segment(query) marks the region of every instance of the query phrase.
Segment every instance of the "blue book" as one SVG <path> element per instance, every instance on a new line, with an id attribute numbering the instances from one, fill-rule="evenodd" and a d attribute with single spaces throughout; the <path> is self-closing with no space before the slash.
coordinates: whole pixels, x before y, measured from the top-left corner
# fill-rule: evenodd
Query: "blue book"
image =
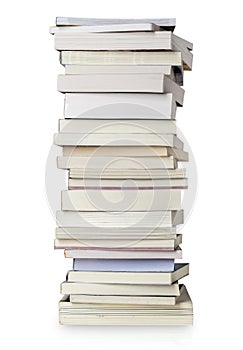
<path id="1" fill-rule="evenodd" d="M 82 271 L 126 271 L 135 272 L 133 271 L 140 272 L 169 272 L 174 271 L 174 259 L 73 259 L 73 270 Z"/>

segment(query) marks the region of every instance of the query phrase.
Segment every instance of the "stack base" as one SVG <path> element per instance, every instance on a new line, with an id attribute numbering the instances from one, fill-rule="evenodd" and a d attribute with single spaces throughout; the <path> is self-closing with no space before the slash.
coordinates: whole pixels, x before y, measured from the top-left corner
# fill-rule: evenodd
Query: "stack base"
<path id="1" fill-rule="evenodd" d="M 193 321 L 193 306 L 189 294 L 184 286 L 184 291 L 178 299 L 175 305 L 168 305 L 150 306 L 128 305 L 126 306 L 122 305 L 100 304 L 85 304 L 71 303 L 69 300 L 69 296 L 65 296 L 59 303 L 59 320 L 61 325 L 105 325 L 109 326 L 120 325 L 148 326 L 165 325 L 192 325 Z"/>

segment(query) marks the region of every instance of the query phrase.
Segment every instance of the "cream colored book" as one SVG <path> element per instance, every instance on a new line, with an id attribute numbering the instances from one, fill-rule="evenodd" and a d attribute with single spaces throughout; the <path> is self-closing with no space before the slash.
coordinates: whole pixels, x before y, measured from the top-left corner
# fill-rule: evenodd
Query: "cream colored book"
<path id="1" fill-rule="evenodd" d="M 158 251 L 150 249 L 145 251 L 126 251 L 117 249 L 115 250 L 95 250 L 67 249 L 64 251 L 64 255 L 66 258 L 79 259 L 182 259 L 182 252 L 179 246 L 176 250 L 172 251 Z"/>
<path id="2" fill-rule="evenodd" d="M 176 179 L 178 178 L 172 179 L 152 179 L 148 180 L 138 179 L 134 180 L 130 179 L 125 180 L 123 179 L 98 179 L 100 178 L 94 179 L 76 179 L 68 178 L 68 189 L 70 190 L 81 189 L 79 190 L 92 189 L 102 190 L 111 189 L 117 190 L 136 189 L 148 189 L 146 190 L 152 189 L 156 190 L 157 189 L 186 189 L 188 186 L 188 178 Z"/>
<path id="3" fill-rule="evenodd" d="M 146 157 L 134 158 L 130 157 L 125 158 L 123 157 L 119 158 L 115 157 L 78 157 L 67 157 L 57 156 L 57 167 L 61 169 L 69 169 L 73 168 L 78 169 L 96 169 L 97 167 L 100 169 L 110 168 L 111 169 L 124 169 L 136 170 L 145 169 L 148 171 L 151 169 L 173 169 L 177 167 L 177 160 L 173 157 Z"/>
<path id="4" fill-rule="evenodd" d="M 176 239 L 177 236 L 175 227 L 165 228 L 141 227 L 121 228 L 113 227 L 99 228 L 98 231 L 96 226 L 90 227 L 57 227 L 55 231 L 55 235 L 56 239 L 63 240 L 93 240 L 138 240 L 144 240 L 142 239 L 151 240 L 159 240 Z"/>
<path id="5" fill-rule="evenodd" d="M 92 211 L 88 212 L 84 211 L 83 212 L 77 211 L 57 211 L 56 216 L 57 225 L 60 227 L 95 227 L 97 230 L 101 228 L 105 229 L 106 228 L 124 228 L 131 229 L 140 227 L 147 228 L 169 228 L 183 223 L 183 210 L 175 211 L 171 211 L 168 210 L 164 211 L 136 212 L 127 211 L 123 212 L 98 212 Z"/>
<path id="6" fill-rule="evenodd" d="M 136 93 L 172 93 L 179 106 L 183 104 L 184 90 L 176 83 L 167 76 L 163 74 L 125 74 L 121 75 L 111 74 L 99 74 L 93 75 L 81 74 L 79 75 L 59 75 L 57 82 L 57 90 L 66 93 L 80 93 L 84 92 L 91 93 L 89 92 L 122 93 L 120 92 L 129 93 L 133 92 Z"/>
<path id="7" fill-rule="evenodd" d="M 170 285 L 159 285 L 137 284 L 129 284 L 99 283 L 95 283 L 63 282 L 61 285 L 61 294 L 75 294 L 98 295 L 119 295 L 150 296 L 176 296 L 180 295 L 178 283 L 174 283 Z"/>
<path id="8" fill-rule="evenodd" d="M 166 119 L 175 119 L 176 114 L 177 104 L 172 94 L 158 94 L 136 93 L 95 93 L 95 95 L 92 93 L 65 93 L 64 114 L 64 118 L 98 119 L 125 120 L 134 119 L 138 120 L 157 119 L 161 120 Z"/>
<path id="9" fill-rule="evenodd" d="M 63 146 L 62 149 L 63 156 L 78 157 L 89 157 L 93 156 L 98 157 L 103 156 L 108 157 L 106 156 L 127 157 L 134 157 L 138 158 L 143 157 L 152 157 L 159 156 L 161 157 L 172 156 L 179 161 L 188 161 L 189 157 L 187 152 L 186 152 L 181 149 L 163 146 L 128 146 L 130 147 L 124 146 L 105 146 L 101 147 L 95 146 L 88 146 L 84 147 L 80 146 L 74 147 L 76 146 Z"/>
<path id="10" fill-rule="evenodd" d="M 176 122 L 173 120 L 129 120 L 91 119 L 59 119 L 59 132 L 64 133 L 79 133 L 83 134 L 87 133 L 100 134 L 138 134 L 155 134 L 153 133 L 162 134 L 176 134 L 177 132 Z"/>
<path id="11" fill-rule="evenodd" d="M 146 306 L 151 305 L 175 305 L 178 296 L 135 296 L 113 295 L 94 295 L 74 294 L 70 294 L 70 302 L 75 304 L 79 303 L 88 304 L 108 304 L 131 305 L 142 305 Z"/>
<path id="12" fill-rule="evenodd" d="M 75 65 L 160 65 L 181 66 L 183 65 L 182 58 L 182 53 L 178 51 L 112 51 L 90 51 L 86 50 L 78 51 L 65 50 L 60 52 L 60 60 L 61 64 Z"/>
<path id="13" fill-rule="evenodd" d="M 55 249 L 68 249 L 72 248 L 77 249 L 75 248 L 92 249 L 101 248 L 114 249 L 116 248 L 128 250 L 131 249 L 139 249 L 143 250 L 149 248 L 164 250 L 173 250 L 177 248 L 182 242 L 182 235 L 177 235 L 176 239 L 148 239 L 150 240 L 143 239 L 139 240 L 125 239 L 99 239 L 101 240 L 93 239 L 81 239 L 83 240 L 77 239 L 55 239 L 54 243 Z"/>
<path id="14" fill-rule="evenodd" d="M 183 148 L 183 143 L 177 136 L 170 134 L 119 134 L 119 138 L 116 134 L 99 134 L 63 133 L 58 133 L 54 135 L 54 143 L 59 146 L 117 146 L 163 146 L 168 147 Z"/>
<path id="15" fill-rule="evenodd" d="M 67 156 L 86 157 L 95 156 L 99 157 L 100 156 L 105 156 L 128 157 L 138 157 L 165 156 L 169 156 L 170 150 L 169 152 L 169 147 L 163 146 L 104 146 L 88 146 L 84 147 L 80 146 L 62 146 L 62 155 L 66 157 Z"/>
<path id="16" fill-rule="evenodd" d="M 139 171 L 135 170 L 127 169 L 89 169 L 80 169 L 72 168 L 69 172 L 69 177 L 72 178 L 106 179 L 141 179 L 148 180 L 161 179 L 184 178 L 186 175 L 186 168 L 166 169 L 150 169 L 149 171 L 146 169 L 140 169 Z"/>
<path id="17" fill-rule="evenodd" d="M 68 272 L 67 277 L 67 282 L 92 283 L 104 283 L 125 284 L 129 284 L 134 285 L 138 284 L 159 285 L 170 285 L 189 274 L 189 264 L 182 263 L 180 264 L 175 264 L 175 269 L 171 272 L 127 272 L 97 271 L 76 271 L 72 270 Z"/>
<path id="18" fill-rule="evenodd" d="M 113 212 L 122 211 L 129 211 L 133 212 L 142 211 L 150 211 L 181 210 L 181 190 L 168 189 L 156 190 L 127 190 L 123 191 L 119 190 L 96 190 L 70 190 L 61 192 L 61 209 L 69 211 L 109 211 Z"/>

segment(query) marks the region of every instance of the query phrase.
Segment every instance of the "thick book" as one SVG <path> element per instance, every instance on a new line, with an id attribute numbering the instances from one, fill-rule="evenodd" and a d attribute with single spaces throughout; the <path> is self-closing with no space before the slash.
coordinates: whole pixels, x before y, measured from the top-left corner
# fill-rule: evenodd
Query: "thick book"
<path id="1" fill-rule="evenodd" d="M 157 273 L 166 272 L 170 272 L 174 271 L 174 259 L 152 259 L 148 260 L 134 259 L 73 259 L 73 271 L 84 271 L 95 272 L 99 271 L 108 272 L 137 272 L 141 273 L 142 272 L 146 272 L 150 273 L 152 272 Z"/>
<path id="2" fill-rule="evenodd" d="M 110 33 L 117 32 L 115 33 L 124 32 L 142 32 L 159 31 L 161 27 L 153 23 L 148 22 L 144 22 L 138 23 L 134 22 L 136 23 L 117 23 L 107 24 L 85 25 L 73 25 L 51 26 L 49 29 L 50 34 L 63 33 L 101 33 L 112 32 Z"/>
<path id="3" fill-rule="evenodd" d="M 97 93 L 101 92 L 110 93 L 122 93 L 120 92 L 129 93 L 172 93 L 175 99 L 179 105 L 183 105 L 184 91 L 180 86 L 167 76 L 163 74 L 125 74 L 121 75 L 111 74 L 94 74 L 92 75 L 81 74 L 77 75 L 59 75 L 57 81 L 57 91 L 65 93 L 80 93 L 85 92 L 89 93 L 92 92 Z"/>
<path id="4" fill-rule="evenodd" d="M 146 190 L 177 189 L 188 189 L 188 179 L 186 178 L 176 179 L 178 178 L 172 179 L 156 179 L 144 180 L 138 179 L 135 181 L 131 179 L 124 180 L 120 179 L 98 179 L 100 178 L 94 179 L 76 179 L 68 178 L 68 190 L 86 190 L 90 189 L 95 190 L 104 190 L 108 189 L 117 190 L 126 190 L 133 189 L 142 190 Z"/>
<path id="5" fill-rule="evenodd" d="M 86 51 L 72 51 L 60 51 L 60 63 L 65 66 L 66 65 L 132 65 L 162 65 L 179 66 L 179 67 L 183 66 L 182 53 L 179 51 Z M 185 70 L 188 67 L 184 67 Z"/>
<path id="6" fill-rule="evenodd" d="M 153 285 L 145 284 L 130 284 L 98 283 L 88 283 L 70 282 L 64 281 L 66 282 L 61 283 L 61 294 L 74 294 L 97 295 L 123 295 L 146 296 L 176 296 L 180 295 L 179 287 L 178 283 L 174 283 L 170 285 L 163 285 L 157 284 Z"/>
<path id="7" fill-rule="evenodd" d="M 97 134 L 89 133 L 85 134 L 77 133 L 58 133 L 54 135 L 54 144 L 61 146 L 115 146 L 163 146 L 168 147 L 183 148 L 183 143 L 176 135 L 170 134 L 119 134 L 119 137 L 115 134 Z"/>
<path id="8" fill-rule="evenodd" d="M 131 134 L 139 133 L 144 134 L 152 134 L 156 133 L 161 134 L 177 134 L 176 122 L 173 120 L 135 120 L 121 120 L 99 119 L 59 119 L 59 132 L 68 133 L 79 133 L 83 134 L 87 133 L 100 134 L 126 134 L 124 133 Z"/>
<path id="9" fill-rule="evenodd" d="M 64 118 L 99 119 L 109 119 L 113 120 L 116 119 L 121 120 L 134 119 L 138 120 L 145 119 L 175 119 L 176 114 L 177 104 L 172 94 L 156 94 L 134 93 L 95 93 L 95 95 L 92 93 L 65 93 L 64 114 Z"/>
<path id="10" fill-rule="evenodd" d="M 149 169 L 149 173 L 147 169 L 134 170 L 128 169 L 94 169 L 96 168 L 88 169 L 77 169 L 73 168 L 75 169 L 70 169 L 69 174 L 69 178 L 104 179 L 134 179 L 132 180 L 141 179 L 148 180 L 161 179 L 184 178 L 186 175 L 186 168 L 166 169 Z"/>
<path id="11" fill-rule="evenodd" d="M 144 212 L 140 211 L 134 212 L 129 211 L 121 212 L 122 211 L 116 212 L 92 211 L 88 212 L 84 211 L 57 211 L 56 216 L 57 225 L 60 227 L 94 227 L 98 230 L 101 228 L 129 228 L 129 229 L 138 227 L 151 228 L 167 228 L 182 224 L 183 222 L 183 210 L 173 211 L 168 210 L 164 211 L 154 211 Z"/>
<path id="12" fill-rule="evenodd" d="M 118 248 L 121 250 L 144 250 L 148 249 L 159 250 L 175 250 L 182 242 L 182 235 L 178 235 L 175 239 L 143 239 L 139 240 L 135 239 L 89 239 L 75 239 L 71 238 L 67 239 L 55 239 L 54 244 L 55 249 L 114 249 Z"/>
<path id="13" fill-rule="evenodd" d="M 107 157 L 70 157 L 71 156 L 66 157 L 58 156 L 57 159 L 57 167 L 61 169 L 69 169 L 73 168 L 78 169 L 96 169 L 97 167 L 101 169 L 107 168 L 114 169 L 124 169 L 135 170 L 146 169 L 147 171 L 151 169 L 173 169 L 177 167 L 177 160 L 173 157 L 141 157 L 137 158 L 127 157 L 119 157 L 121 158 L 107 156 Z"/>
<path id="14" fill-rule="evenodd" d="M 180 51 L 181 48 L 188 49 L 189 51 L 193 49 L 193 44 L 175 35 L 170 31 L 132 31 L 95 33 L 71 31 L 60 31 L 56 33 L 54 38 L 55 44 L 55 49 L 61 51 L 69 51 L 76 50 L 85 51 L 92 50 L 96 51 L 101 50 L 111 51 L 120 50 L 146 50 L 150 51 L 154 50 L 175 51 Z"/>
<path id="15" fill-rule="evenodd" d="M 64 250 L 64 257 L 69 258 L 75 259 L 73 258 L 84 259 L 182 259 L 182 252 L 179 246 L 176 250 L 172 251 L 157 251 L 153 250 L 141 251 L 136 251 L 112 250 L 94 250 L 68 249 Z"/>
<path id="16" fill-rule="evenodd" d="M 99 191 L 95 190 L 88 190 L 67 190 L 61 192 L 61 209 L 64 211 L 96 211 L 114 212 L 121 211 L 133 212 L 142 211 L 150 211 L 181 210 L 181 190 L 168 189 L 156 190 L 123 190 L 125 191 L 117 190 L 103 190 Z"/>
<path id="17" fill-rule="evenodd" d="M 161 285 L 170 285 L 189 274 L 189 263 L 182 263 L 180 264 L 175 264 L 174 271 L 166 272 L 127 272 L 121 271 L 117 272 L 111 271 L 78 271 L 72 270 L 68 272 L 67 277 L 67 282 L 90 283 L 104 283 L 125 284 L 129 284 L 133 285 L 138 284 Z"/>
<path id="18" fill-rule="evenodd" d="M 134 19 L 128 18 L 124 19 L 116 18 L 85 18 L 65 17 L 56 17 L 56 26 L 74 26 L 78 25 L 83 26 L 104 25 L 117 24 L 122 24 L 145 23 L 153 23 L 158 26 L 164 28 L 168 28 L 168 30 L 172 30 L 176 25 L 176 19 L 174 18 L 140 18 Z"/>
<path id="19" fill-rule="evenodd" d="M 144 228 L 145 227 L 121 228 L 113 227 L 105 228 L 101 228 L 97 229 L 94 225 L 94 227 L 57 227 L 55 231 L 55 235 L 56 239 L 63 240 L 69 239 L 84 240 L 131 240 L 135 240 L 139 241 L 144 239 L 149 240 L 153 240 L 176 239 L 177 235 L 175 227 L 165 228 L 154 228 L 150 227 Z"/>

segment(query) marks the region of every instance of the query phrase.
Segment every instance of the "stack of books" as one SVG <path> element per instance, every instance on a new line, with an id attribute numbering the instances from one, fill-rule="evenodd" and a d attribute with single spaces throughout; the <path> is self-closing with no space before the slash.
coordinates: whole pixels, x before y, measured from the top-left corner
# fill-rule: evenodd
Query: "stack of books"
<path id="1" fill-rule="evenodd" d="M 135 20 L 64 18 L 56 18 L 56 26 L 50 28 L 50 33 L 54 35 L 55 47 L 60 53 L 60 62 L 65 68 L 65 74 L 58 76 L 58 91 L 64 94 L 64 119 L 59 119 L 59 131 L 54 137 L 54 143 L 62 148 L 62 155 L 57 158 L 57 167 L 68 171 L 68 188 L 61 193 L 61 211 L 57 212 L 57 224 L 55 242 L 55 249 L 64 249 L 65 257 L 73 259 L 73 269 L 67 273 L 66 281 L 61 284 L 61 292 L 64 296 L 59 304 L 60 324 L 84 325 L 192 325 L 193 314 L 192 303 L 185 286 L 177 282 L 189 273 L 189 264 L 174 262 L 182 257 L 181 245 L 182 235 L 178 233 L 177 226 L 183 224 L 182 192 L 188 187 L 185 168 L 178 166 L 189 159 L 181 140 L 177 137 L 176 110 L 183 105 L 184 91 L 182 87 L 184 71 L 192 68 L 192 44 L 174 34 L 175 19 L 143 19 Z"/>

